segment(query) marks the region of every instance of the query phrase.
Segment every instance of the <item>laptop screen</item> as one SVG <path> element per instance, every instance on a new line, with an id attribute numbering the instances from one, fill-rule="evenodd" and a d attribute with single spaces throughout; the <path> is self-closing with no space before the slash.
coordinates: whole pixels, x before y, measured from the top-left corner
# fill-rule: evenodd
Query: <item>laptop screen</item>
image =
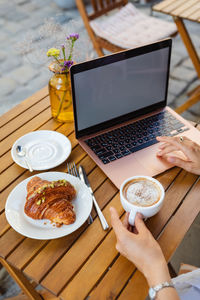
<path id="1" fill-rule="evenodd" d="M 81 132 L 90 133 L 106 128 L 106 124 L 111 125 L 115 123 L 114 120 L 121 121 L 123 116 L 126 121 L 131 115 L 131 118 L 140 114 L 147 113 L 147 108 L 157 108 L 157 104 L 166 103 L 170 50 L 169 46 L 155 49 L 147 49 L 141 53 L 135 52 L 139 48 L 111 55 L 109 60 L 109 56 L 98 59 L 90 68 L 87 64 L 88 62 L 84 63 L 86 68 L 81 69 L 80 72 L 72 72 L 72 82 L 73 98 L 75 107 L 76 121 L 76 130 L 79 134 Z M 134 51 L 132 55 L 119 56 L 119 59 L 114 59 L 119 54 L 126 53 L 130 51 Z"/>

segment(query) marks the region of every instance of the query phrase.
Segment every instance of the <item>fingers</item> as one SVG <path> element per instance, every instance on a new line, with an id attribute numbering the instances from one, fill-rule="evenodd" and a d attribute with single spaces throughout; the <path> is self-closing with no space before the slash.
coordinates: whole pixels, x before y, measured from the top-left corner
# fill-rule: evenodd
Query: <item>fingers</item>
<path id="1" fill-rule="evenodd" d="M 160 136 L 156 138 L 158 141 L 166 143 L 170 146 L 174 147 L 174 150 L 180 150 L 185 154 L 187 158 L 190 158 L 191 154 L 191 147 L 194 143 L 186 137 L 184 137 L 184 139 L 181 143 L 180 138 L 181 137 L 166 137 L 168 136 L 160 137 Z M 164 146 L 165 148 L 165 145 Z"/>
<path id="2" fill-rule="evenodd" d="M 147 230 L 148 230 L 143 220 L 142 214 L 138 213 L 137 212 L 135 219 L 135 226 L 137 230 L 138 233 L 143 232 Z"/>
<path id="3" fill-rule="evenodd" d="M 117 235 L 121 230 L 123 227 L 121 220 L 120 221 L 119 216 L 115 208 L 114 207 L 110 207 L 111 219 L 111 223 L 114 230 Z"/>
<path id="4" fill-rule="evenodd" d="M 175 146 L 173 146 L 165 144 L 165 146 L 161 147 L 160 148 L 159 152 L 157 152 L 157 156 L 163 156 L 167 154 L 176 150 L 177 150 Z"/>
<path id="5" fill-rule="evenodd" d="M 155 138 L 159 141 L 164 142 L 172 142 L 176 140 L 180 141 L 180 137 L 175 136 L 177 137 L 165 136 L 158 136 Z M 184 136 L 184 140 L 191 141 L 191 140 Z"/>
<path id="6" fill-rule="evenodd" d="M 125 217 L 122 223 L 123 223 L 124 227 L 128 229 L 129 229 L 129 222 L 128 221 L 129 217 L 129 213 L 127 213 L 126 212 Z"/>
<path id="7" fill-rule="evenodd" d="M 183 160 L 179 158 L 171 156 L 169 157 L 167 157 L 167 161 L 171 163 L 176 166 L 180 167 L 186 170 L 187 171 L 191 172 L 192 170 L 192 162 Z"/>

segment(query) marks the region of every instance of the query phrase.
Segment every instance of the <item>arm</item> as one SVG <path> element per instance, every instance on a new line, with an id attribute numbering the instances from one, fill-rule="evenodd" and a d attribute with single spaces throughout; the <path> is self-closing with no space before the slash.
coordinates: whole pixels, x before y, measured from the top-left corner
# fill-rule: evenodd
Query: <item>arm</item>
<path id="1" fill-rule="evenodd" d="M 157 137 L 158 141 L 162 142 L 162 143 L 159 148 L 159 153 L 158 151 L 157 156 L 169 162 L 186 170 L 195 174 L 200 175 L 200 146 L 192 141 L 186 137 L 183 137 L 182 140 L 178 137 Z M 174 156 L 172 152 L 174 151 L 180 151 L 185 155 L 185 159 L 181 159 Z"/>
<path id="2" fill-rule="evenodd" d="M 111 214 L 111 219 L 112 225 L 116 235 L 117 241 L 116 248 L 119 252 L 133 263 L 134 263 L 139 270 L 144 274 L 150 287 L 152 287 L 163 282 L 171 280 L 166 262 L 163 254 L 161 248 L 145 225 L 140 214 L 136 214 L 135 225 L 135 232 L 133 232 L 133 228 L 128 224 L 128 215 L 127 213 L 123 223 L 123 225 L 115 209 L 111 208 L 110 210 Z M 156 298 L 158 300 L 178 300 L 179 298 L 177 293 L 174 288 L 168 287 L 170 288 L 165 288 L 159 291 Z"/>

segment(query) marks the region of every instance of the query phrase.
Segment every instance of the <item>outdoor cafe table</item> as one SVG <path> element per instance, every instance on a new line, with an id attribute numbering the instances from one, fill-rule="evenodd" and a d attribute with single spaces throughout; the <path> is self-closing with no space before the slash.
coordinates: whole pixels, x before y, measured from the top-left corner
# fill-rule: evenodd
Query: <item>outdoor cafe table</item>
<path id="1" fill-rule="evenodd" d="M 1 174 L 0 187 L 1 191 L 0 206 L 0 261 L 30 299 L 41 299 L 40 295 L 34 290 L 35 283 L 40 283 L 42 287 L 61 299 L 77 300 L 82 299 L 127 299 L 145 299 L 148 291 L 148 286 L 143 276 L 132 263 L 120 255 L 115 248 L 116 238 L 110 224 L 110 215 L 109 208 L 114 205 L 122 219 L 124 213 L 119 198 L 119 191 L 79 145 L 75 137 L 73 123 L 67 124 L 58 123 L 52 119 L 51 114 L 47 87 L 46 87 L 0 117 L 0 134 L 1 142 L 0 147 L 1 161 L 0 166 Z M 54 130 L 65 135 L 70 139 L 72 146 L 72 152 L 67 161 L 83 165 L 87 173 L 96 198 L 110 226 L 108 231 L 103 230 L 94 209 L 92 211 L 94 222 L 90 225 L 86 222 L 75 232 L 67 236 L 52 240 L 37 240 L 24 237 L 13 230 L 7 222 L 4 209 L 7 197 L 13 188 L 23 180 L 38 172 L 31 173 L 27 170 L 20 167 L 12 161 L 10 150 L 13 144 L 18 138 L 27 133 L 35 130 Z M 197 176 L 178 168 L 173 168 L 156 177 L 162 183 L 166 191 L 166 195 L 163 207 L 157 215 L 147 220 L 146 224 L 158 241 L 167 260 L 169 260 L 184 237 L 200 210 L 200 183 Z M 63 164 L 53 169 L 55 171 L 66 172 L 66 161 Z"/>

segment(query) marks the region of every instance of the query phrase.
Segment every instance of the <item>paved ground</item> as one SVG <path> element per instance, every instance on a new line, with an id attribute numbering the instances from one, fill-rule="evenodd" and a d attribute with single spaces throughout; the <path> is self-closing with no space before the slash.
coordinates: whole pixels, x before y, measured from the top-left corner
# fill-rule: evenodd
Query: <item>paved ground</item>
<path id="1" fill-rule="evenodd" d="M 40 39 L 42 31 L 47 29 L 49 22 L 45 23 L 46 18 L 53 18 L 68 31 L 74 31 L 69 23 L 71 19 L 75 19 L 79 17 L 79 13 L 75 8 L 65 11 L 57 7 L 53 0 L 16 0 L 10 1 L 4 0 L 0 0 L 0 44 L 1 42 L 0 54 L 0 115 L 4 113 L 47 84 L 51 75 L 47 67 L 47 62 L 43 63 L 43 58 L 47 48 L 55 45 L 52 42 L 52 36 L 47 34 L 43 40 Z M 196 86 L 198 82 L 196 73 L 179 36 L 173 39 L 173 45 L 170 77 L 168 103 L 173 108 L 184 102 L 186 98 L 186 92 Z M 195 264 L 200 267 L 200 245 L 198 241 L 200 226 L 200 215 L 194 223 L 181 245 L 172 259 L 173 266 L 178 269 L 180 262 Z M 4 269 L 0 269 L 0 287 L 6 291 L 2 296 L 0 290 L 0 300 L 17 293 L 18 289 L 7 274 Z M 75 25 L 84 38 L 84 43 L 80 45 L 82 54 L 86 54 L 91 57 L 96 55 L 92 49 L 91 43 L 86 38 L 86 34 L 82 22 Z M 200 37 L 198 24 L 192 23 L 187 23 L 190 32 L 195 45 L 200 49 Z M 182 115 L 190 120 L 199 121 L 200 117 L 200 102 Z M 26 56 L 21 55 L 16 48 L 20 48 L 16 45 L 20 42 L 23 48 L 25 44 L 23 41 L 26 36 L 26 50 L 28 49 L 30 40 L 32 40 L 32 46 L 42 47 L 43 54 L 36 49 L 30 50 Z M 137 5 L 139 9 L 150 15 L 150 5 Z M 170 19 L 169 17 L 154 13 L 154 16 Z"/>

